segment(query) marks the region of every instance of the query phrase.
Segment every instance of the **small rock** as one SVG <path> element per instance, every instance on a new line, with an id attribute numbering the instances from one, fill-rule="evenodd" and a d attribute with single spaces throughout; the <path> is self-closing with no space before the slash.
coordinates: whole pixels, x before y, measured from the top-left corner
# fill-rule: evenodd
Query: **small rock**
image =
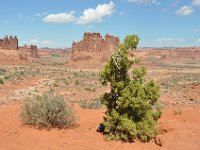
<path id="1" fill-rule="evenodd" d="M 156 135 L 155 143 L 160 146 L 163 146 L 165 144 L 164 135 L 158 135 L 157 137 Z"/>
<path id="2" fill-rule="evenodd" d="M 194 99 L 190 97 L 190 99 L 189 97 L 190 101 L 194 101 Z"/>

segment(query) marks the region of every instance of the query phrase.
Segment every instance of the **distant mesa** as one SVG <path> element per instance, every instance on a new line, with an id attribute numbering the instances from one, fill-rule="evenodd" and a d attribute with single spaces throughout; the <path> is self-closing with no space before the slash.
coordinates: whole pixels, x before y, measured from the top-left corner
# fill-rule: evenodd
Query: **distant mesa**
<path id="1" fill-rule="evenodd" d="M 120 41 L 119 37 L 111 36 L 113 35 L 106 34 L 105 38 L 102 37 L 100 33 L 95 33 L 85 32 L 82 40 L 78 42 L 73 42 L 72 47 L 72 61 L 77 62 L 81 62 L 79 61 L 85 62 L 97 64 L 100 63 L 105 62 L 109 57 L 112 52 L 119 47 L 120 43 Z"/>
<path id="2" fill-rule="evenodd" d="M 0 39 L 0 47 L 1 49 L 10 50 L 18 50 L 18 40 L 17 36 L 9 36 L 7 35 L 3 38 L 5 39 Z"/>

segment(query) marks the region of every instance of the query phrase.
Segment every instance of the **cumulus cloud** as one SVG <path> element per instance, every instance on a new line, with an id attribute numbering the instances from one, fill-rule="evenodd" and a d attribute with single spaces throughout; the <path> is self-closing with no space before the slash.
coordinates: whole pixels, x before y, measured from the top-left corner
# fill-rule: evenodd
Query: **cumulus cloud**
<path id="1" fill-rule="evenodd" d="M 200 0 L 193 0 L 192 3 L 192 5 L 200 6 Z"/>
<path id="2" fill-rule="evenodd" d="M 65 23 L 65 24 L 73 22 L 76 18 L 74 15 L 74 11 L 72 11 L 68 13 L 68 12 L 54 14 L 50 14 L 43 18 L 43 22 L 48 23 Z"/>
<path id="3" fill-rule="evenodd" d="M 39 47 L 53 47 L 51 48 L 56 47 L 54 48 L 59 47 L 66 47 L 67 45 L 67 43 L 58 41 L 46 40 L 40 40 L 36 38 L 34 38 L 29 42 L 27 43 L 30 45 L 37 45 Z"/>
<path id="4" fill-rule="evenodd" d="M 110 3 L 106 4 L 99 4 L 95 9 L 93 8 L 85 9 L 83 12 L 82 16 L 79 17 L 76 23 L 80 25 L 84 25 L 89 24 L 100 22 L 103 20 L 103 17 L 110 16 L 112 15 L 115 9 L 115 4 L 111 1 Z"/>
<path id="5" fill-rule="evenodd" d="M 53 41 L 47 40 L 41 40 L 41 41 L 35 38 L 31 40 L 30 43 L 30 44 L 37 45 L 42 45 L 40 44 L 44 45 L 48 45 L 53 43 Z"/>
<path id="6" fill-rule="evenodd" d="M 152 3 L 153 4 L 159 4 L 161 3 L 157 0 L 128 0 L 128 2 L 136 3 L 141 4 L 148 4 Z"/>
<path id="7" fill-rule="evenodd" d="M 174 13 L 179 16 L 184 16 L 191 15 L 194 11 L 194 9 L 190 6 L 184 6 L 182 7 Z"/>
<path id="8" fill-rule="evenodd" d="M 30 42 L 30 44 L 37 45 L 39 42 L 39 40 L 37 39 L 32 39 Z"/>

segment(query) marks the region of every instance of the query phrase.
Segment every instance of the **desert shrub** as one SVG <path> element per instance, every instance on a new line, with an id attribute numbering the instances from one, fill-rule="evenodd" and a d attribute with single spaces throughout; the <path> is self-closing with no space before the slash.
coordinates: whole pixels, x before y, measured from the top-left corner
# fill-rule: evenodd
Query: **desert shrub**
<path id="1" fill-rule="evenodd" d="M 85 87 L 84 90 L 92 92 L 95 92 L 96 90 L 96 88 L 94 87 Z"/>
<path id="2" fill-rule="evenodd" d="M 53 91 L 50 91 L 41 96 L 37 96 L 32 99 L 25 101 L 24 102 L 22 106 L 20 114 L 20 118 L 24 124 L 33 125 L 39 127 L 53 128 L 52 127 L 64 128 L 75 125 L 76 121 L 76 116 L 74 111 L 69 104 L 65 101 L 64 97 L 60 96 L 56 96 Z"/>
<path id="3" fill-rule="evenodd" d="M 3 75 L 5 75 L 6 71 L 4 68 L 0 68 L 0 76 Z"/>
<path id="4" fill-rule="evenodd" d="M 84 109 L 98 109 L 103 108 L 103 106 L 100 100 L 94 100 L 96 101 L 90 100 L 92 101 L 81 101 L 79 104 L 80 107 Z"/>
<path id="5" fill-rule="evenodd" d="M 77 85 L 81 84 L 80 83 L 80 81 L 79 80 L 75 80 L 74 84 Z"/>
<path id="6" fill-rule="evenodd" d="M 160 83 L 163 88 L 167 89 L 179 86 L 179 87 L 189 84 L 199 84 L 200 82 L 200 77 L 199 73 L 177 73 L 173 75 L 166 79 L 164 79 L 160 82 L 162 83 Z"/>
<path id="7" fill-rule="evenodd" d="M 136 49 L 139 39 L 137 35 L 131 35 L 126 37 L 124 41 L 111 57 L 100 73 L 100 80 L 103 85 L 107 85 L 108 82 L 111 87 L 110 93 L 105 93 L 102 97 L 102 103 L 106 106 L 107 110 L 105 113 L 104 122 L 100 124 L 99 128 L 104 135 L 105 135 L 106 139 L 122 140 L 127 141 L 132 141 L 137 138 L 138 138 L 145 142 L 148 141 L 156 136 L 157 132 L 155 127 L 157 119 L 160 117 L 161 113 L 160 109 L 155 106 L 157 100 L 159 96 L 159 86 L 152 80 L 148 82 L 143 79 L 146 73 L 146 68 L 142 67 L 133 68 L 131 76 L 129 71 L 133 64 L 138 62 L 138 58 L 129 59 L 128 56 L 129 50 Z"/>
<path id="8" fill-rule="evenodd" d="M 0 77 L 0 85 L 3 84 L 4 84 L 4 78 L 2 77 Z"/>

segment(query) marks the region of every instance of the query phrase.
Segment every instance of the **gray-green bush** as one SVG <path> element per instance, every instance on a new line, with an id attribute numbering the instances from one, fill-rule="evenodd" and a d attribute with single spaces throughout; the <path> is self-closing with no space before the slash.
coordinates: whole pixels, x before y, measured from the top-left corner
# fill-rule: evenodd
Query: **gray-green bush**
<path id="1" fill-rule="evenodd" d="M 38 127 L 53 128 L 51 127 L 66 128 L 72 126 L 76 124 L 76 116 L 74 111 L 69 104 L 65 101 L 64 97 L 60 96 L 56 96 L 53 91 L 50 91 L 41 96 L 37 96 L 24 102 L 21 109 L 20 116 L 21 121 L 25 124 L 32 125 Z"/>
<path id="2" fill-rule="evenodd" d="M 3 84 L 4 84 L 4 80 L 3 77 L 0 77 L 0 85 Z"/>
<path id="3" fill-rule="evenodd" d="M 97 101 L 81 101 L 79 104 L 80 107 L 84 109 L 98 109 L 103 108 L 103 106 L 100 100 L 95 100 Z"/>

